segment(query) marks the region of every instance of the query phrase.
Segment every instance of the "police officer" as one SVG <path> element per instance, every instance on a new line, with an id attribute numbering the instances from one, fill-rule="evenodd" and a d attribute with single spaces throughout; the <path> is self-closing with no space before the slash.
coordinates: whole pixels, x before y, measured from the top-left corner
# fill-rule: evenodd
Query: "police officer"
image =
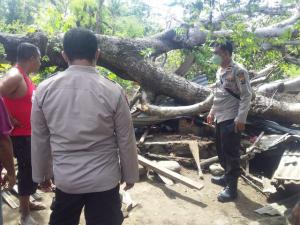
<path id="1" fill-rule="evenodd" d="M 213 105 L 207 119 L 208 123 L 212 124 L 215 120 L 216 124 L 216 136 L 217 152 L 221 166 L 225 169 L 225 174 L 220 177 L 212 177 L 212 183 L 225 187 L 223 191 L 218 194 L 218 201 L 223 202 L 227 202 L 232 201 L 237 198 L 237 188 L 238 178 L 241 174 L 240 161 L 240 135 L 243 130 L 244 132 L 246 120 L 250 105 L 252 95 L 249 81 L 248 72 L 240 65 L 232 60 L 233 46 L 228 40 L 224 43 L 219 43 L 214 45 L 214 55 L 211 62 L 220 65 L 216 75 L 217 80 L 214 97 Z"/>

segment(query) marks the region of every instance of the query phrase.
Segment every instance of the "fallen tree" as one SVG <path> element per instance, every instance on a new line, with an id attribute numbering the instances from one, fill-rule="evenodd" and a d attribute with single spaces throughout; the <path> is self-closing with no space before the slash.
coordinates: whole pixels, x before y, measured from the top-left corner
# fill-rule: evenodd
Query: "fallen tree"
<path id="1" fill-rule="evenodd" d="M 154 58 L 160 55 L 176 49 L 190 49 L 196 46 L 200 46 L 207 42 L 208 37 L 211 39 L 228 37 L 234 32 L 231 30 L 219 30 L 213 31 L 203 28 L 199 25 L 190 26 L 185 24 L 177 28 L 170 29 L 150 37 L 131 39 L 120 38 L 111 36 L 101 35 L 97 35 L 101 52 L 101 57 L 98 64 L 108 69 L 117 74 L 121 78 L 138 82 L 145 91 L 153 93 L 155 96 L 159 95 L 168 96 L 175 99 L 185 105 L 192 104 L 189 106 L 184 106 L 177 108 L 163 108 L 147 103 L 141 105 L 141 110 L 150 115 L 154 115 L 159 118 L 167 118 L 179 115 L 193 115 L 204 111 L 208 111 L 211 104 L 211 97 L 212 89 L 209 87 L 205 87 L 187 80 L 184 76 L 187 70 L 184 65 L 175 72 L 167 72 L 163 69 L 154 65 L 149 59 L 145 58 L 144 52 L 150 50 L 149 56 Z M 16 49 L 19 43 L 26 41 L 36 44 L 40 49 L 42 54 L 49 59 L 45 61 L 43 66 L 48 66 L 55 65 L 62 68 L 67 66 L 60 55 L 62 35 L 57 35 L 49 39 L 44 33 L 36 32 L 36 33 L 20 35 L 12 34 L 0 33 L 0 43 L 4 46 L 8 61 L 14 62 L 16 58 Z M 280 122 L 299 123 L 300 119 L 299 106 L 278 102 L 273 99 L 257 95 L 252 105 L 251 113 L 259 115 L 266 118 L 275 118 Z M 300 7 L 298 4 L 291 13 L 291 17 L 276 24 L 255 29 L 249 28 L 250 31 L 259 38 L 273 38 L 278 37 L 288 31 L 299 32 L 293 28 L 300 18 Z M 192 57 L 183 62 L 187 65 L 192 65 L 194 61 Z M 269 12 L 265 7 L 263 13 Z M 263 11 L 260 7 L 258 13 Z M 238 13 L 246 13 L 242 11 Z M 177 32 L 179 28 L 181 32 Z"/>

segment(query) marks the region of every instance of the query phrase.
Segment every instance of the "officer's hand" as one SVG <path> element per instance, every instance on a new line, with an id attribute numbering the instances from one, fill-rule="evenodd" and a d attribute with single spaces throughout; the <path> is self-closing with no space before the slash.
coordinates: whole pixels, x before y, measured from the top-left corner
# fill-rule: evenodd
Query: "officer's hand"
<path id="1" fill-rule="evenodd" d="M 211 125 L 212 125 L 214 121 L 214 115 L 210 113 L 207 117 L 207 123 Z"/>
<path id="2" fill-rule="evenodd" d="M 51 180 L 52 179 L 47 179 L 49 180 L 46 180 L 40 184 L 40 187 L 42 191 L 47 193 L 48 192 L 52 192 L 53 190 L 53 184 Z"/>
<path id="3" fill-rule="evenodd" d="M 124 191 L 126 191 L 132 188 L 133 188 L 134 184 L 135 183 L 126 183 L 124 189 Z"/>
<path id="4" fill-rule="evenodd" d="M 243 132 L 245 129 L 245 124 L 238 121 L 236 121 L 235 124 L 235 133 Z"/>
<path id="5" fill-rule="evenodd" d="M 292 217 L 293 225 L 300 225 L 300 204 L 297 204 L 294 208 L 292 212 Z"/>

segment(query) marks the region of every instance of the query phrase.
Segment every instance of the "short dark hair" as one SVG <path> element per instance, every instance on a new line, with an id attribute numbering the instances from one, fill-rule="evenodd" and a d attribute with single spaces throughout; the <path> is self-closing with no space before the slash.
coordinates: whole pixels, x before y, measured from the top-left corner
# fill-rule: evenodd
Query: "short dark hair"
<path id="1" fill-rule="evenodd" d="M 227 40 L 228 41 L 222 42 L 218 42 L 214 44 L 214 47 L 220 48 L 221 50 L 226 51 L 230 53 L 231 56 L 233 52 L 233 46 L 232 42 Z"/>
<path id="2" fill-rule="evenodd" d="M 17 49 L 17 60 L 18 62 L 23 61 L 25 61 L 31 58 L 31 57 L 35 57 L 39 55 L 40 53 L 39 48 L 33 44 L 26 42 L 20 43 Z"/>
<path id="3" fill-rule="evenodd" d="M 71 62 L 72 61 L 78 59 L 85 59 L 89 61 L 93 61 L 95 59 L 95 55 L 98 48 L 98 45 L 96 35 L 91 31 L 86 29 L 80 28 L 74 28 L 70 30 L 64 35 L 63 42 L 63 48 L 65 53 Z"/>

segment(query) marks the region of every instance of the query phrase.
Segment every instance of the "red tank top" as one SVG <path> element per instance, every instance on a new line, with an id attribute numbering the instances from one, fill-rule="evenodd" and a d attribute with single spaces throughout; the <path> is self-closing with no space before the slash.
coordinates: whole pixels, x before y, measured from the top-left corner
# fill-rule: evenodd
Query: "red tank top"
<path id="1" fill-rule="evenodd" d="M 32 101 L 33 97 L 36 87 L 24 71 L 19 65 L 16 65 L 16 67 L 19 71 L 22 74 L 27 86 L 27 91 L 24 97 L 13 99 L 7 98 L 3 98 L 3 99 L 8 110 L 12 117 L 16 119 L 20 124 L 20 127 L 15 127 L 10 135 L 15 136 L 31 136 L 31 126 L 30 121 L 32 105 Z"/>

